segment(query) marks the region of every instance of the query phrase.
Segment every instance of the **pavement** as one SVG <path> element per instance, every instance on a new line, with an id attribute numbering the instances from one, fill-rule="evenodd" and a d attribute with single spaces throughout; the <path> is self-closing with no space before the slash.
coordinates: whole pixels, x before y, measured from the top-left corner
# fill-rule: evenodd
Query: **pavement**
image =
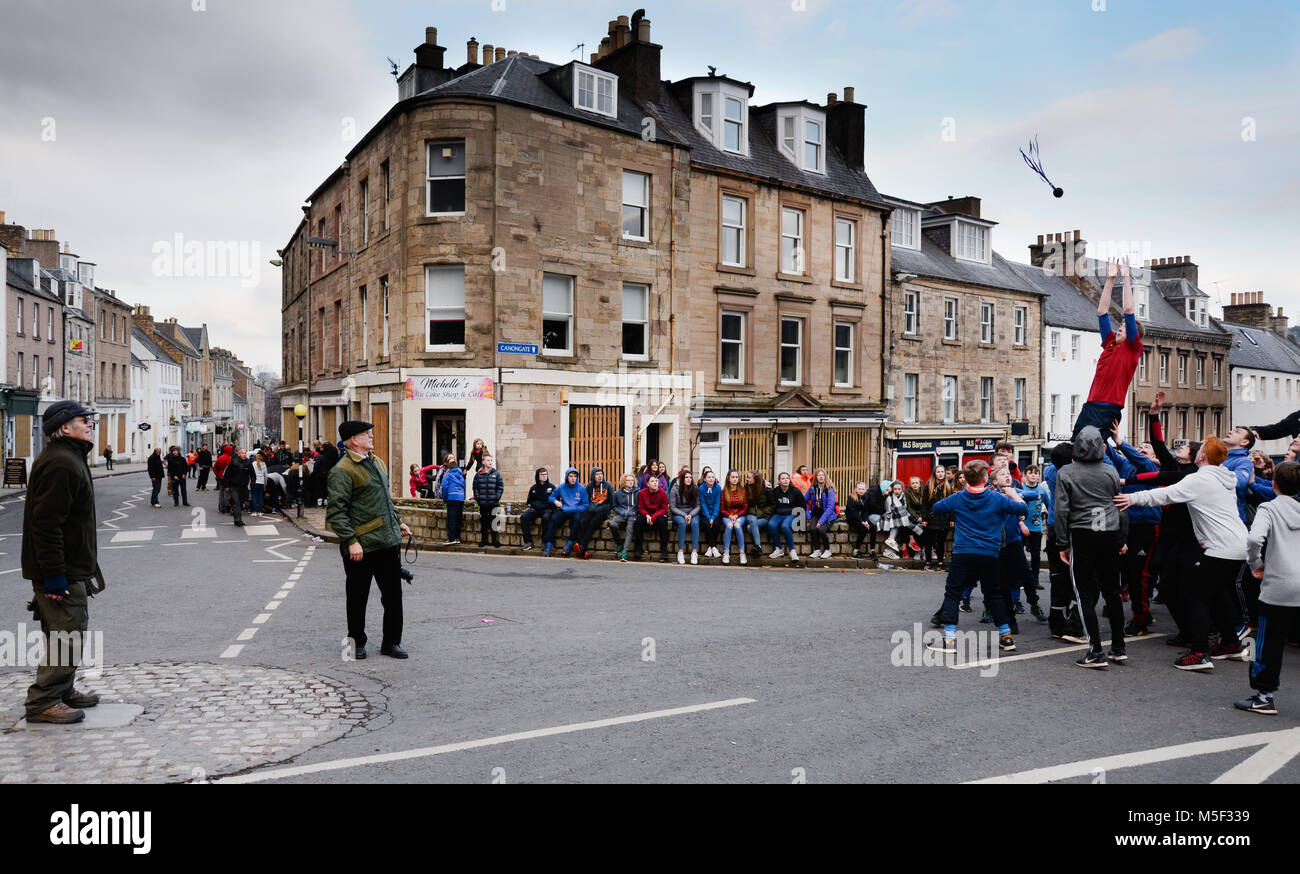
<path id="1" fill-rule="evenodd" d="M 971 650 L 954 657 L 927 652 L 921 645 L 944 584 L 938 573 L 837 568 L 767 569 L 618 563 L 490 554 L 422 552 L 403 591 L 405 661 L 380 656 L 380 604 L 370 599 L 368 659 L 357 661 L 345 638 L 343 579 L 337 547 L 317 543 L 277 517 L 248 518 L 243 530 L 215 511 L 216 492 L 191 493 L 192 508 L 148 507 L 147 481 L 114 476 L 97 484 L 101 560 L 110 588 L 90 603 L 91 630 L 100 632 L 96 674 L 78 681 L 109 704 L 139 707 L 139 713 L 118 726 L 22 727 L 22 698 L 34 672 L 13 642 L 32 631 L 18 562 L 22 501 L 0 495 L 0 574 L 17 587 L 0 606 L 0 781 L 403 783 L 548 783 L 1035 782 L 1300 782 L 1300 695 L 1289 694 L 1286 670 L 1276 718 L 1237 712 L 1231 702 L 1246 696 L 1248 664 L 1222 660 L 1208 673 L 1177 672 L 1163 637 L 1173 627 L 1161 606 L 1151 635 L 1128 642 L 1129 664 L 1095 672 L 1074 666 L 1082 648 L 1051 640 L 1045 627 L 1023 615 L 1015 654 L 998 654 L 974 615 L 960 617 Z M 59 732 L 78 738 L 73 744 L 46 741 Z"/>

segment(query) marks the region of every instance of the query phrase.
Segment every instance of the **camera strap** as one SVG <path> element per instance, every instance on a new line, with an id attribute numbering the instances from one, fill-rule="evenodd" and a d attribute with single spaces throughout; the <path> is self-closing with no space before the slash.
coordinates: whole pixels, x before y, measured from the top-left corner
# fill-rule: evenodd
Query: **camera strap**
<path id="1" fill-rule="evenodd" d="M 408 536 L 403 555 L 403 560 L 405 564 L 414 564 L 418 560 L 419 550 L 418 546 L 412 533 Z"/>

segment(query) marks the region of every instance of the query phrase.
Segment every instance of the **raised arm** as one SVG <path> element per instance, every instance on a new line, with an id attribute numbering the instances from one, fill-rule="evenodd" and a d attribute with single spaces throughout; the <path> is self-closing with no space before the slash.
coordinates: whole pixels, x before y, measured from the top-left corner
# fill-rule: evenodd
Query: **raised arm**
<path id="1" fill-rule="evenodd" d="M 1106 266 L 1106 277 L 1103 289 L 1099 300 L 1097 312 L 1098 317 L 1108 316 L 1112 297 L 1113 288 L 1118 270 L 1118 263 L 1113 260 L 1109 260 Z"/>
<path id="2" fill-rule="evenodd" d="M 1167 447 L 1163 439 L 1163 432 L 1159 413 L 1165 397 L 1164 391 L 1158 391 L 1150 407 L 1149 438 L 1160 464 L 1161 469 L 1173 471 L 1179 469 L 1179 464 Z"/>
<path id="3" fill-rule="evenodd" d="M 1123 283 L 1123 308 L 1126 332 L 1126 342 L 1131 346 L 1140 342 L 1135 313 L 1135 300 L 1132 286 L 1129 263 L 1127 257 L 1121 261 L 1121 268 Z"/>

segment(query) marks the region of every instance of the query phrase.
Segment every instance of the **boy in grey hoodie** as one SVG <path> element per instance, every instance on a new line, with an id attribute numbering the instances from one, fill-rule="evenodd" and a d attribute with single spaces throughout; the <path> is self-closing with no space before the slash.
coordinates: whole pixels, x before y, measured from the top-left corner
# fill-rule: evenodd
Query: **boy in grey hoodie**
<path id="1" fill-rule="evenodd" d="M 1300 499 L 1300 463 L 1284 462 L 1275 469 L 1273 482 L 1277 498 L 1259 506 L 1247 540 L 1248 560 L 1253 576 L 1261 581 L 1255 656 L 1250 668 L 1250 686 L 1256 692 L 1248 700 L 1234 702 L 1237 709 L 1274 716 L 1277 712 L 1273 694 L 1278 687 L 1284 647 L 1291 629 L 1300 618 Z"/>
<path id="2" fill-rule="evenodd" d="M 1062 561 L 1069 565 L 1091 649 L 1075 663 L 1082 667 L 1105 669 L 1109 664 L 1103 651 L 1095 608 L 1099 595 L 1105 600 L 1111 628 L 1111 660 L 1122 664 L 1127 658 L 1124 637 L 1124 612 L 1119 590 L 1120 580 L 1119 557 L 1126 548 L 1128 516 L 1118 511 L 1113 500 L 1120 491 L 1120 480 L 1114 466 L 1104 463 L 1105 445 L 1099 430 L 1093 426 L 1084 426 L 1074 442 L 1073 462 L 1059 471 L 1056 485 L 1055 534 Z"/>

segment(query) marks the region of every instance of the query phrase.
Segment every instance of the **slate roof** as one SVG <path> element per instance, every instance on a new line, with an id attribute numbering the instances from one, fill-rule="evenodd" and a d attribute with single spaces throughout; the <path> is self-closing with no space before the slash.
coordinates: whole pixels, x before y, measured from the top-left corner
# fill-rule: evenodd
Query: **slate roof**
<path id="1" fill-rule="evenodd" d="M 690 148 L 692 164 L 713 167 L 758 176 L 817 191 L 885 204 L 864 171 L 853 170 L 827 139 L 826 174 L 805 172 L 783 156 L 760 122 L 774 107 L 749 107 L 748 140 L 749 156 L 737 155 L 718 149 L 694 127 L 690 108 L 681 106 L 672 95 L 668 83 L 661 83 L 659 97 L 644 108 L 627 96 L 629 89 L 618 88 L 617 119 L 579 110 L 540 77 L 562 66 L 516 55 L 464 74 L 418 94 L 415 98 L 460 96 L 507 102 L 641 137 L 647 108 L 656 119 L 656 140 Z"/>
<path id="2" fill-rule="evenodd" d="M 1154 279 L 1151 285 L 1158 290 L 1162 296 L 1168 299 L 1172 298 L 1181 299 L 1190 297 L 1195 298 L 1209 298 L 1209 294 L 1200 289 L 1182 277 L 1167 279 Z"/>
<path id="3" fill-rule="evenodd" d="M 8 285 L 23 293 L 36 296 L 54 302 L 62 303 L 59 298 L 46 289 L 34 287 L 29 276 L 19 272 L 15 267 L 14 260 L 8 260 L 5 280 Z M 41 272 L 44 273 L 44 267 Z"/>
<path id="4" fill-rule="evenodd" d="M 133 324 L 131 327 L 131 338 L 141 343 L 151 354 L 167 363 L 176 364 L 171 358 L 159 345 L 155 339 L 139 327 Z"/>
<path id="5" fill-rule="evenodd" d="M 143 368 L 146 366 L 145 363 L 138 358 L 132 353 L 130 356 L 130 362 L 131 366 Z"/>
<path id="6" fill-rule="evenodd" d="M 1010 267 L 1026 282 L 1031 284 L 1046 296 L 1042 302 L 1043 320 L 1046 325 L 1086 331 L 1096 331 L 1098 327 L 1095 303 L 1086 296 L 1068 279 L 1055 273 L 1025 264 L 1011 263 Z"/>
<path id="7" fill-rule="evenodd" d="M 192 328 L 182 326 L 181 330 L 193 348 L 201 354 L 203 346 L 203 335 L 206 327 Z"/>
<path id="8" fill-rule="evenodd" d="M 1300 375 L 1300 347 L 1269 329 L 1213 320 L 1232 335 L 1233 342 L 1228 355 L 1229 366 L 1276 371 Z"/>

